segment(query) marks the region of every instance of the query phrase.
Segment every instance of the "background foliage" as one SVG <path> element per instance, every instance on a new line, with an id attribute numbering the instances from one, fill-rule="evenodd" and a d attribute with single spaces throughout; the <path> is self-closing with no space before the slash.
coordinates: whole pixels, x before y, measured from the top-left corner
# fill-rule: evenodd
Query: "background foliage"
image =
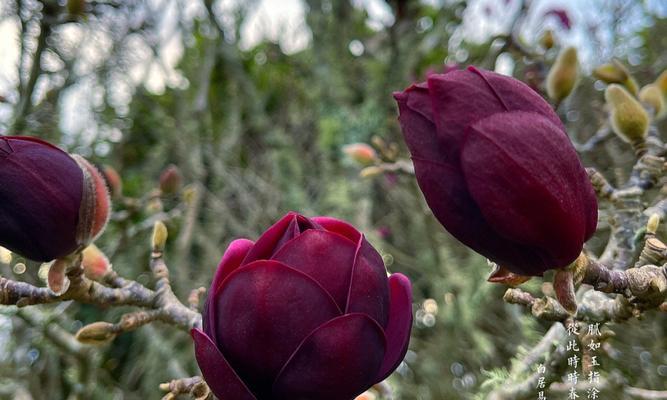
<path id="1" fill-rule="evenodd" d="M 170 216 L 167 254 L 176 293 L 184 299 L 192 288 L 207 286 L 226 245 L 236 236 L 254 238 L 286 212 L 295 209 L 307 215 L 330 215 L 348 220 L 364 231 L 382 254 L 389 270 L 407 274 L 414 282 L 416 322 L 408 356 L 390 380 L 398 399 L 437 399 L 480 398 L 502 382 L 514 357 L 536 342 L 550 326 L 501 301 L 505 288 L 487 283 L 487 261 L 460 245 L 441 228 L 426 206 L 412 175 L 387 173 L 368 178 L 359 178 L 359 166 L 343 155 L 342 146 L 353 142 L 385 143 L 388 156 L 406 157 L 391 93 L 452 62 L 513 71 L 516 78 L 527 79 L 530 70 L 543 78 L 558 49 L 542 52 L 537 43 L 545 28 L 555 29 L 558 46 L 569 41 L 581 47 L 584 74 L 616 55 L 645 84 L 667 67 L 667 22 L 664 11 L 650 2 L 611 0 L 597 2 L 595 15 L 573 14 L 573 32 L 545 14 L 545 3 L 530 5 L 515 0 L 430 2 L 390 0 L 380 6 L 389 11 L 390 21 L 378 24 L 369 14 L 367 1 L 305 0 L 305 27 L 309 41 L 303 50 L 287 51 L 285 43 L 268 40 L 244 46 L 242 31 L 259 2 L 161 0 L 101 1 L 79 2 L 8 0 L 0 2 L 1 23 L 17 27 L 19 58 L 14 68 L 2 71 L 6 92 L 0 92 L 0 133 L 35 135 L 49 140 L 121 172 L 125 200 L 117 200 L 114 220 L 99 243 L 119 273 L 147 283 L 150 222 L 164 210 Z M 92 398 L 134 399 L 159 398 L 158 383 L 198 373 L 189 336 L 157 323 L 121 336 L 107 346 L 92 350 L 72 343 L 70 335 L 87 322 L 117 320 L 124 310 L 65 303 L 24 309 L 0 308 L 0 397 L 20 399 Z M 617 374 L 634 386 L 667 391 L 667 315 L 655 313 L 645 320 L 634 320 L 616 329 L 602 362 L 604 374 Z M 602 84 L 583 76 L 576 91 L 559 110 L 575 142 L 584 142 L 604 123 Z M 613 182 L 633 160 L 632 153 L 614 136 L 583 158 L 585 164 L 598 166 Z M 158 200 L 151 196 L 161 170 L 173 162 L 190 186 L 180 193 Z M 540 53 L 538 64 L 505 44 L 511 29 L 519 32 L 522 44 Z M 0 274 L 39 283 L 38 269 L 29 265 L 25 272 L 0 264 Z M 468 38 L 469 30 L 489 30 L 482 43 Z M 602 245 L 604 226 L 590 248 Z M 539 292 L 540 282 L 530 282 L 528 288 Z"/>

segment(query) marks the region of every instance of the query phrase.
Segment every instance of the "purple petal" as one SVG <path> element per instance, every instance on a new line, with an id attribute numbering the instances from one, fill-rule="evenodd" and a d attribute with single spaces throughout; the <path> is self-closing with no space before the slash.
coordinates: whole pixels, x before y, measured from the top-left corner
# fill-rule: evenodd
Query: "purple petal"
<path id="1" fill-rule="evenodd" d="M 402 92 L 397 92 L 393 94 L 398 104 L 400 114 L 399 118 L 404 138 L 413 157 L 421 158 L 431 160 L 442 160 L 447 150 L 441 146 L 435 127 L 433 120 L 431 99 L 426 84 L 422 84 L 414 85 Z"/>
<path id="2" fill-rule="evenodd" d="M 312 222 L 317 224 L 326 230 L 340 235 L 347 238 L 351 241 L 356 244 L 359 240 L 361 233 L 355 228 L 350 224 L 344 221 L 337 219 L 329 217 L 323 216 L 311 218 Z"/>
<path id="3" fill-rule="evenodd" d="M 512 241 L 539 249 L 547 255 L 544 261 L 548 268 L 564 267 L 578 257 L 586 238 L 591 212 L 587 206 L 596 202 L 590 184 L 573 147 L 566 136 L 562 135 L 560 128 L 539 114 L 523 112 L 513 112 L 493 115 L 473 125 L 468 133 L 461 156 L 463 169 L 469 190 L 488 223 L 501 235 Z"/>
<path id="4" fill-rule="evenodd" d="M 225 278 L 240 266 L 243 260 L 254 244 L 252 241 L 245 239 L 238 239 L 231 242 L 224 254 L 218 267 L 213 281 L 209 289 L 203 312 L 203 330 L 210 338 L 216 338 L 216 332 L 214 319 L 216 314 L 215 309 L 215 304 L 212 300 Z"/>
<path id="5" fill-rule="evenodd" d="M 547 102 L 525 84 L 515 79 L 492 72 L 479 70 L 470 66 L 467 70 L 455 71 L 445 74 L 428 77 L 428 84 L 434 120 L 439 138 L 446 149 L 442 154 L 440 160 L 457 161 L 464 137 L 464 132 L 470 124 L 496 113 L 511 111 L 531 111 L 541 114 L 562 129 L 562 124 Z"/>
<path id="6" fill-rule="evenodd" d="M 376 321 L 383 329 L 387 324 L 389 308 L 389 290 L 386 270 L 382 258 L 378 253 L 366 240 L 362 235 L 359 241 L 352 273 L 352 278 L 350 282 L 346 313 L 365 313 Z"/>
<path id="7" fill-rule="evenodd" d="M 385 351 L 385 339 L 382 330 L 374 321 L 364 314 L 348 314 L 327 322 L 318 328 L 307 337 L 292 356 L 275 381 L 272 399 L 306 399 L 333 400 L 352 399 L 372 385 L 382 362 Z"/>
<path id="8" fill-rule="evenodd" d="M 409 342 L 413 319 L 412 310 L 412 290 L 410 281 L 407 277 L 398 273 L 390 275 L 389 281 L 391 300 L 388 325 L 385 330 L 385 334 L 387 342 L 387 349 L 376 382 L 382 381 L 392 373 L 398 366 L 403 359 L 407 351 Z"/>
<path id="9" fill-rule="evenodd" d="M 542 271 L 550 267 L 544 265 L 542 254 L 534 248 L 513 242 L 501 236 L 485 221 L 481 212 L 470 195 L 462 173 L 458 167 L 450 165 L 419 160 L 414 160 L 415 170 L 418 183 L 430 208 L 436 217 L 449 233 L 464 244 L 479 253 L 506 267 L 512 266 L 514 272 L 526 275 L 535 275 L 539 272 L 528 272 L 533 268 L 539 268 L 544 267 Z"/>
<path id="10" fill-rule="evenodd" d="M 216 342 L 240 376 L 254 388 L 259 395 L 269 389 L 278 372 L 305 337 L 321 324 L 342 314 L 335 302 L 329 295 L 316 281 L 305 274 L 276 261 L 259 260 L 239 268 L 225 280 L 215 299 L 216 309 Z"/>
<path id="11" fill-rule="evenodd" d="M 192 329 L 191 334 L 195 343 L 195 355 L 205 381 L 216 397 L 223 399 L 246 400 L 256 400 L 256 398 L 234 371 L 220 351 L 205 333 L 197 329 Z"/>
<path id="12" fill-rule="evenodd" d="M 290 212 L 273 225 L 261 235 L 242 263 L 244 265 L 256 260 L 265 259 L 269 259 L 274 254 L 286 243 L 307 229 L 317 229 L 318 227 L 305 217 L 294 212 Z"/>
<path id="13" fill-rule="evenodd" d="M 35 261 L 47 261 L 67 255 L 78 247 L 76 235 L 80 207 L 83 191 L 83 172 L 74 160 L 66 153 L 54 146 L 36 138 L 4 136 L 0 138 L 0 215 L 0 245 Z"/>
<path id="14" fill-rule="evenodd" d="M 345 309 L 348 295 L 350 278 L 355 257 L 356 245 L 345 237 L 323 230 L 309 230 L 287 243 L 276 253 L 272 259 L 283 263 L 306 274 L 318 282 L 333 298 L 341 309 Z"/>

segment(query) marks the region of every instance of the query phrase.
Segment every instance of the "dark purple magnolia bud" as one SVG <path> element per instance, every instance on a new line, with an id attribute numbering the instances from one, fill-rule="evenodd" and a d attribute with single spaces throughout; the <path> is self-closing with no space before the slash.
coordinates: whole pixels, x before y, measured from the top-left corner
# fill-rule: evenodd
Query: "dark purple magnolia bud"
<path id="1" fill-rule="evenodd" d="M 546 101 L 530 88 L 518 80 L 491 72 L 470 68 L 429 77 L 428 81 L 413 85 L 404 91 L 393 94 L 399 106 L 402 131 L 412 156 L 417 180 L 429 206 L 443 226 L 462 243 L 513 272 L 524 275 L 540 275 L 548 269 L 565 267 L 577 258 L 585 242 L 594 233 L 597 222 L 597 203 L 593 189 L 560 120 Z"/>
<path id="2" fill-rule="evenodd" d="M 268 229 L 255 243 L 245 239 L 234 240 L 225 252 L 209 291 L 203 315 L 203 330 L 192 330 L 197 360 L 206 381 L 216 396 L 222 399 L 246 400 L 295 399 L 349 400 L 388 376 L 398 365 L 406 353 L 412 324 L 411 287 L 409 280 L 401 274 L 393 274 L 388 278 L 382 259 L 360 232 L 347 223 L 328 217 L 309 218 L 290 213 Z"/>
<path id="3" fill-rule="evenodd" d="M 103 178 L 91 164 L 79 156 L 71 156 L 53 145 L 35 138 L 25 137 L 0 136 L 0 245 L 27 258 L 37 261 L 47 261 L 66 256 L 77 250 L 82 249 L 101 233 L 108 219 L 109 211 L 109 198 Z"/>
<path id="4" fill-rule="evenodd" d="M 178 192 L 182 184 L 182 177 L 181 173 L 179 169 L 176 165 L 171 164 L 163 170 L 159 178 L 159 186 L 161 191 L 165 194 L 174 194 Z"/>

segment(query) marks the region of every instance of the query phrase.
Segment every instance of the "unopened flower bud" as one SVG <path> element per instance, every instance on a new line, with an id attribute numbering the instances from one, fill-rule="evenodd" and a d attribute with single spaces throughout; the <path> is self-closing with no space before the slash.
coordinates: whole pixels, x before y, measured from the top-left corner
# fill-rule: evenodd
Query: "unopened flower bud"
<path id="1" fill-rule="evenodd" d="M 95 245 L 91 243 L 82 253 L 83 258 L 82 261 L 85 276 L 91 280 L 100 281 L 112 270 L 111 264 L 105 254 Z"/>
<path id="2" fill-rule="evenodd" d="M 343 152 L 353 160 L 358 163 L 362 165 L 368 165 L 372 164 L 377 160 L 377 156 L 376 152 L 372 147 L 365 143 L 353 143 L 342 147 Z"/>
<path id="3" fill-rule="evenodd" d="M 593 70 L 592 76 L 608 84 L 619 84 L 624 86 L 633 96 L 637 96 L 639 88 L 637 82 L 625 65 L 616 59 L 614 59 L 611 63 L 603 64 Z"/>
<path id="4" fill-rule="evenodd" d="M 650 106 L 653 110 L 656 119 L 662 117 L 665 113 L 665 101 L 662 93 L 657 85 L 653 84 L 650 84 L 643 87 L 639 93 L 639 97 L 640 101 Z"/>
<path id="5" fill-rule="evenodd" d="M 593 77 L 602 81 L 608 84 L 616 83 L 621 84 L 630 78 L 630 74 L 627 69 L 623 64 L 616 60 L 613 60 L 613 62 L 601 65 L 594 69 L 592 73 Z"/>
<path id="6" fill-rule="evenodd" d="M 99 321 L 82 327 L 76 334 L 75 338 L 80 342 L 84 344 L 95 345 L 103 345 L 108 343 L 116 337 L 115 326 L 111 323 Z"/>
<path id="7" fill-rule="evenodd" d="M 79 156 L 72 156 L 52 145 L 36 138 L 15 136 L 0 137 L 0 215 L 0 245 L 27 258 L 37 261 L 48 261 L 66 256 L 83 248 L 94 240 L 103 231 L 109 216 L 110 202 L 106 186 L 100 173 L 87 161 Z"/>
<path id="8" fill-rule="evenodd" d="M 646 229 L 646 233 L 655 235 L 657 231 L 659 226 L 660 220 L 660 215 L 656 213 L 653 213 L 649 218 L 647 222 Z"/>
<path id="9" fill-rule="evenodd" d="M 560 102 L 568 96 L 573 90 L 577 80 L 578 74 L 578 60 L 576 47 L 568 47 L 560 52 L 547 77 L 547 93 L 553 101 Z"/>
<path id="10" fill-rule="evenodd" d="M 611 112 L 610 119 L 613 130 L 620 138 L 627 142 L 632 144 L 636 149 L 641 148 L 648 131 L 649 122 L 649 118 L 647 113 L 640 103 L 623 87 L 616 84 L 612 84 L 605 90 L 605 96 L 607 103 L 611 108 Z"/>
<path id="11" fill-rule="evenodd" d="M 549 29 L 544 32 L 540 38 L 540 44 L 545 50 L 549 50 L 550 49 L 554 46 L 555 42 L 555 37 L 553 31 Z"/>
<path id="12" fill-rule="evenodd" d="M 168 237 L 168 231 L 165 225 L 162 221 L 157 221 L 154 225 L 152 240 L 152 247 L 154 251 L 163 251 Z"/>
<path id="13" fill-rule="evenodd" d="M 176 165 L 170 164 L 161 174 L 159 180 L 159 187 L 163 194 L 173 194 L 177 193 L 180 189 L 182 184 L 182 176 L 180 171 Z"/>
<path id="14" fill-rule="evenodd" d="M 546 270 L 568 266 L 580 254 L 584 242 L 595 233 L 598 207 L 594 190 L 560 120 L 551 107 L 539 94 L 518 80 L 492 72 L 469 67 L 468 69 L 429 77 L 427 82 L 413 84 L 404 91 L 394 93 L 399 109 L 402 132 L 411 154 L 417 181 L 429 207 L 445 229 L 464 244 L 515 274 L 540 277 Z M 536 159 L 540 162 L 541 168 L 535 168 Z M 538 208 L 526 205 L 541 204 Z"/>

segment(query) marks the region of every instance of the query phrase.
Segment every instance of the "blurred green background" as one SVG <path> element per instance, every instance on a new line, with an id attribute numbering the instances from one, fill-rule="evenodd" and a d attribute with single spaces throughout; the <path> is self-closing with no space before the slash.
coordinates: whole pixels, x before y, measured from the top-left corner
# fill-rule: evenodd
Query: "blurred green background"
<path id="1" fill-rule="evenodd" d="M 363 231 L 383 256 L 389 271 L 405 273 L 413 280 L 416 316 L 410 352 L 390 381 L 398 399 L 483 399 L 490 390 L 504 383 L 514 357 L 534 345 L 551 324 L 533 319 L 524 309 L 503 303 L 504 287 L 485 282 L 490 270 L 485 259 L 460 245 L 437 223 L 425 203 L 413 177 L 396 171 L 360 178 L 360 166 L 342 152 L 343 145 L 358 142 L 373 143 L 387 163 L 406 157 L 391 93 L 452 63 L 477 65 L 540 84 L 561 46 L 578 46 L 583 74 L 575 93 L 559 109 L 574 141 L 583 142 L 595 133 L 606 116 L 602 106 L 604 85 L 587 76 L 592 68 L 617 56 L 642 84 L 652 81 L 667 65 L 667 5 L 660 1 L 451 1 L 368 0 L 246 1 L 131 0 L 61 1 L 1 0 L 0 11 L 0 133 L 39 136 L 117 170 L 122 177 L 124 199 L 116 200 L 114 220 L 98 242 L 121 275 L 149 284 L 149 238 L 152 219 L 167 213 L 170 236 L 166 255 L 176 293 L 182 300 L 195 287 L 207 286 L 226 246 L 234 237 L 254 238 L 290 209 L 309 215 L 329 215 L 350 221 Z M 128 309 L 106 309 L 69 303 L 21 309 L 0 306 L 0 399 L 160 399 L 159 383 L 198 373 L 189 335 L 158 323 L 121 336 L 108 346 L 90 350 L 72 343 L 71 337 L 82 325 L 100 320 L 115 321 Z M 654 313 L 618 326 L 602 360 L 602 373 L 622 376 L 630 386 L 667 391 L 667 315 Z M 593 153 L 584 154 L 584 164 L 599 166 L 611 180 L 622 179 L 633 159 L 632 152 L 613 137 Z M 180 168 L 186 189 L 160 199 L 152 195 L 162 170 L 171 163 Z M 39 269 L 28 265 L 26 272 L 2 264 L 2 276 L 39 283 Z M 538 42 L 547 29 L 554 31 L 557 46 L 547 51 Z M 535 54 L 529 58 L 507 43 L 510 32 L 518 43 Z M 606 235 L 603 228 L 590 247 L 600 248 Z M 553 9 L 566 11 L 568 22 L 548 13 Z M 527 284 L 530 291 L 539 292 L 541 280 Z"/>

